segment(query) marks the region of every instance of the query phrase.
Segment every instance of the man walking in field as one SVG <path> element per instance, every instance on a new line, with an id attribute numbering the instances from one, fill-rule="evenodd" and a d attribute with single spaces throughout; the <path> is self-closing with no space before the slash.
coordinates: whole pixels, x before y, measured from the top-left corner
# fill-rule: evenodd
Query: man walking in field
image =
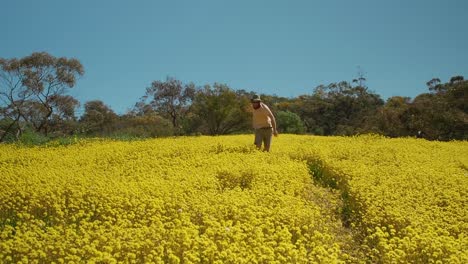
<path id="1" fill-rule="evenodd" d="M 254 95 L 251 100 L 252 105 L 253 109 L 253 127 L 255 131 L 255 141 L 254 143 L 258 149 L 261 149 L 262 141 L 264 145 L 264 151 L 269 151 L 270 149 L 272 139 L 272 135 L 278 136 L 276 121 L 274 116 L 268 106 L 262 102 L 259 95 Z"/>

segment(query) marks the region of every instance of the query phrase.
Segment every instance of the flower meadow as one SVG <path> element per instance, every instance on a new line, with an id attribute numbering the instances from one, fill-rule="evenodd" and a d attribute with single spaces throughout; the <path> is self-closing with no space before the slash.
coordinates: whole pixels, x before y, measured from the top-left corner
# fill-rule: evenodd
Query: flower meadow
<path id="1" fill-rule="evenodd" d="M 468 142 L 432 142 L 411 138 L 391 139 L 374 135 L 351 137 L 324 137 L 297 135 L 281 135 L 273 140 L 272 150 L 269 154 L 254 149 L 252 134 L 235 136 L 162 138 L 137 141 L 121 141 L 98 139 L 83 139 L 69 145 L 54 144 L 32 147 L 0 144 L 0 263 L 291 263 L 468 263 L 468 174 Z"/>

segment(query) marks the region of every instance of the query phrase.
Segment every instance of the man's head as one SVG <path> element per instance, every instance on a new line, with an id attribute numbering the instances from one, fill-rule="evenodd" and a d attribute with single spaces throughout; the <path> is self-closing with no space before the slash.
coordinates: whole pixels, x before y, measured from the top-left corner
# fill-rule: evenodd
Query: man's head
<path id="1" fill-rule="evenodd" d="M 260 103 L 262 102 L 260 96 L 257 94 L 256 94 L 251 98 L 251 102 L 254 109 L 256 109 L 260 108 Z"/>

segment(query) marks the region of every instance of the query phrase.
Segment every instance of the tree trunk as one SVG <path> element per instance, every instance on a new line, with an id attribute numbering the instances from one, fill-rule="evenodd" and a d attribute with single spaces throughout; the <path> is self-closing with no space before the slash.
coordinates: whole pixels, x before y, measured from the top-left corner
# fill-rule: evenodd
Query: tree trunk
<path id="1" fill-rule="evenodd" d="M 53 111 L 51 107 L 48 107 L 49 110 L 46 116 L 41 122 L 40 124 L 36 129 L 37 132 L 41 132 L 42 128 L 43 130 L 44 128 L 45 136 L 47 136 L 48 130 L 47 132 L 48 119 L 51 115 Z"/>
<path id="2" fill-rule="evenodd" d="M 14 125 L 14 124 L 19 123 L 20 115 L 19 113 L 18 115 L 15 119 L 6 129 L 0 137 L 0 142 L 4 142 L 3 141 Z"/>

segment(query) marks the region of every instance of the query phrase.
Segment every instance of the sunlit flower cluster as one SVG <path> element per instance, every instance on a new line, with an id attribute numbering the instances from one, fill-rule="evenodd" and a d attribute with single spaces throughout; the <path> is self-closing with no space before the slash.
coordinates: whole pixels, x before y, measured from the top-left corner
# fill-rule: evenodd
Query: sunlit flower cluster
<path id="1" fill-rule="evenodd" d="M 266 153 L 254 149 L 252 135 L 213 137 L 184 137 L 125 142 L 106 140 L 82 140 L 67 146 L 55 145 L 32 147 L 0 144 L 0 263 L 74 263 L 91 262 L 114 263 L 300 263 L 391 262 L 425 262 L 462 263 L 467 260 L 468 224 L 466 209 L 468 193 L 468 142 L 443 143 L 412 139 L 389 139 L 376 136 L 344 137 L 324 137 L 281 135 L 273 141 L 272 152 Z M 314 165 L 333 185 L 321 184 L 310 174 Z"/>

